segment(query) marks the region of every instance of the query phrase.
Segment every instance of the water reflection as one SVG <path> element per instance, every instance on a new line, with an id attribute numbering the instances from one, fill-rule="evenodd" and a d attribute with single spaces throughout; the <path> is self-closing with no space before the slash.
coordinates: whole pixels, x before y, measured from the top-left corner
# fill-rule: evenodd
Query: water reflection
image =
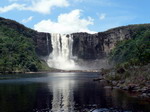
<path id="1" fill-rule="evenodd" d="M 53 96 L 52 101 L 52 109 L 50 109 L 54 112 L 58 112 L 62 111 L 67 112 L 74 112 L 74 102 L 73 91 L 75 83 L 74 81 L 62 79 L 60 81 L 56 83 L 55 81 L 52 81 L 52 86 L 53 84 L 52 89 Z"/>
<path id="2" fill-rule="evenodd" d="M 128 95 L 121 91 L 115 90 L 113 90 L 109 88 L 104 88 L 105 83 L 99 82 L 93 82 L 92 79 L 98 76 L 96 74 L 86 73 L 80 73 L 76 74 L 70 73 L 54 73 L 52 74 L 47 74 L 35 77 L 35 74 L 34 76 L 24 77 L 17 79 L 13 79 L 8 82 L 8 80 L 6 81 L 7 80 L 0 81 L 0 112 L 106 112 L 142 112 L 149 112 L 150 110 L 150 104 L 139 100 L 138 99 L 129 97 Z"/>

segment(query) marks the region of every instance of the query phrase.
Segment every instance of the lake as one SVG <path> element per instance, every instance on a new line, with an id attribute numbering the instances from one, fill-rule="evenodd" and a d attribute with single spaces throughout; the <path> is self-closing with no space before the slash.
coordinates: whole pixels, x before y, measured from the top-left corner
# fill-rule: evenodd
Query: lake
<path id="1" fill-rule="evenodd" d="M 105 88 L 105 82 L 94 82 L 93 79 L 98 77 L 98 73 L 44 73 L 42 74 L 30 74 L 8 75 L 1 75 L 0 78 L 3 80 L 0 80 L 0 112 L 150 112 L 150 103 L 146 102 L 134 97 L 132 97 L 126 93 L 120 90 L 115 89 Z"/>

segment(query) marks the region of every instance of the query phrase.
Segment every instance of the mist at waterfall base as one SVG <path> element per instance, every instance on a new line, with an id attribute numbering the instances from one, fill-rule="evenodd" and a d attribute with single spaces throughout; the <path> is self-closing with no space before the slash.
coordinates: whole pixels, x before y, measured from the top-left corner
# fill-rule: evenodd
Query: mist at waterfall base
<path id="1" fill-rule="evenodd" d="M 51 54 L 49 56 L 47 60 L 47 62 L 49 66 L 54 68 L 67 70 L 71 70 L 75 68 L 76 68 L 74 60 L 71 58 L 73 58 L 72 53 L 72 41 L 73 43 L 72 35 L 68 35 L 56 34 L 51 34 L 51 42 L 53 50 Z"/>
<path id="2" fill-rule="evenodd" d="M 93 70 L 97 69 L 104 68 L 108 67 L 107 59 L 90 61 L 86 61 L 81 59 L 79 59 L 76 57 L 72 55 L 73 37 L 71 34 L 60 34 L 54 33 L 56 34 L 51 34 L 51 42 L 53 50 L 50 54 L 47 59 L 47 63 L 49 66 L 50 67 L 58 69 L 67 70 Z M 47 38 L 47 46 L 49 45 L 48 36 Z"/>

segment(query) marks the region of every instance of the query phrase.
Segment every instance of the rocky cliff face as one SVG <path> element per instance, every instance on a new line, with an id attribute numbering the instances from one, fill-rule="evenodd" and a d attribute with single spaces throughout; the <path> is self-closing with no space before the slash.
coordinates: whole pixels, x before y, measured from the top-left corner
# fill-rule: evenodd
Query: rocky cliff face
<path id="1" fill-rule="evenodd" d="M 120 27 L 112 29 L 109 30 L 104 32 L 100 32 L 96 34 L 80 33 L 75 33 L 71 34 L 73 35 L 74 42 L 73 43 L 73 55 L 78 57 L 82 59 L 98 59 L 106 57 L 110 51 L 114 48 L 118 41 L 125 40 L 126 38 L 126 40 L 131 38 L 140 31 L 150 29 L 150 24 L 142 24 L 140 25 L 132 25 Z"/>
<path id="2" fill-rule="evenodd" d="M 73 44 L 73 55 L 78 57 L 82 59 L 97 59 L 106 57 L 108 53 L 109 53 L 111 49 L 113 49 L 115 45 L 118 41 L 131 38 L 132 33 L 131 33 L 129 29 L 125 27 L 126 28 L 118 28 L 114 29 L 104 32 L 100 32 L 96 34 L 79 33 L 74 33 L 73 36 L 74 41 Z"/>
<path id="3" fill-rule="evenodd" d="M 102 51 L 104 51 L 103 38 L 99 37 L 98 34 L 94 34 L 82 33 L 74 33 L 73 36 L 73 55 L 79 57 L 77 58 L 86 59 L 95 59 L 104 57 L 106 54 L 106 53 Z"/>
<path id="4" fill-rule="evenodd" d="M 143 30 L 150 29 L 150 24 L 146 24 L 142 25 L 133 25 L 121 27 L 116 28 L 108 30 L 108 31 L 103 32 L 99 32 L 95 34 L 81 33 L 73 33 L 73 48 L 72 53 L 73 51 L 73 56 L 76 56 L 81 59 L 89 60 L 105 58 L 111 50 L 112 49 L 114 48 L 117 42 L 123 40 L 132 38 L 133 35 L 139 31 Z M 36 50 L 37 54 L 41 56 L 46 56 L 52 52 L 51 38 L 50 34 L 46 33 L 37 33 L 36 40 L 37 47 Z M 47 35 L 49 39 L 49 48 L 48 48 L 47 47 Z M 49 49 L 49 52 L 48 50 L 46 49 Z"/>
<path id="5" fill-rule="evenodd" d="M 48 33 L 37 32 L 35 37 L 34 40 L 36 44 L 36 49 L 35 49 L 37 54 L 40 56 L 46 56 L 48 55 L 52 52 L 53 48 L 52 50 L 51 39 L 51 35 Z"/>
<path id="6" fill-rule="evenodd" d="M 85 59 L 98 59 L 106 57 L 110 50 L 114 48 L 117 42 L 126 39 L 130 39 L 133 35 L 139 31 L 150 29 L 150 24 L 143 24 L 139 25 L 132 25 L 121 27 L 115 28 L 104 32 L 100 32 L 95 34 L 81 33 L 73 33 L 73 49 L 72 51 L 74 56 L 77 56 L 78 58 Z M 51 39 L 51 35 L 48 33 L 41 33 L 33 30 L 29 28 L 27 28 L 21 24 L 20 24 L 15 21 L 3 18 L 0 17 L 0 25 L 1 27 L 6 26 L 14 29 L 19 33 L 20 33 L 28 38 L 30 38 L 33 40 L 33 44 L 35 44 L 35 50 L 38 56 L 45 56 L 49 55 L 52 51 Z"/>

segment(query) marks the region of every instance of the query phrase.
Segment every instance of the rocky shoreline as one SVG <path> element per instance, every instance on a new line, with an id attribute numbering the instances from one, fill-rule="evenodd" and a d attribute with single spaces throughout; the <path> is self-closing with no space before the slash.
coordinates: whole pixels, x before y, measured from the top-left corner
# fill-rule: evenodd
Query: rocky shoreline
<path id="1" fill-rule="evenodd" d="M 125 91 L 126 91 L 131 94 L 134 94 L 134 96 L 140 98 L 144 100 L 146 100 L 150 102 L 150 81 L 145 82 L 145 85 L 143 86 L 136 84 L 130 84 L 126 85 L 124 80 L 116 81 L 112 80 L 108 80 L 105 78 L 106 77 L 101 75 L 99 78 L 93 79 L 93 81 L 106 81 L 109 86 L 106 86 L 112 89 L 119 89 Z"/>

